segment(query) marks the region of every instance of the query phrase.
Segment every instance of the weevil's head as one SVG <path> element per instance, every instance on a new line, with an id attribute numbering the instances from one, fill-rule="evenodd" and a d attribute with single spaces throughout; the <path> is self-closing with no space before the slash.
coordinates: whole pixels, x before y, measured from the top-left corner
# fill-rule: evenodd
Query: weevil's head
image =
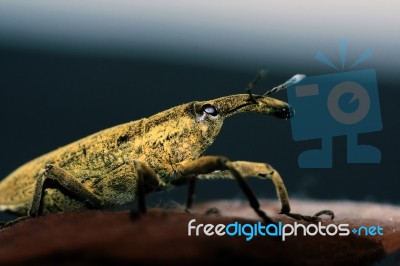
<path id="1" fill-rule="evenodd" d="M 192 103 L 192 110 L 188 110 L 192 115 L 197 127 L 207 141 L 211 144 L 218 134 L 225 119 L 244 112 L 254 112 L 272 116 L 283 119 L 289 119 L 294 116 L 294 111 L 288 103 L 269 97 L 259 95 L 247 94 L 239 94 L 219 98 L 212 100 Z"/>
<path id="2" fill-rule="evenodd" d="M 289 119 L 294 116 L 294 111 L 291 106 L 287 103 L 271 97 L 250 94 L 239 94 L 219 98 L 212 100 L 194 103 L 194 111 L 199 122 L 204 121 L 209 121 L 224 120 L 225 118 L 233 116 L 240 113 L 249 112 L 254 112 L 274 116 L 278 118 Z"/>
<path id="3" fill-rule="evenodd" d="M 278 118 L 289 119 L 295 114 L 290 105 L 282 101 L 272 98 L 264 96 L 244 94 L 238 94 L 219 98 L 212 100 L 187 103 L 167 110 L 147 119 L 145 130 L 145 136 L 143 146 L 150 161 L 149 162 L 154 169 L 178 163 L 195 159 L 202 155 L 205 151 L 213 142 L 219 133 L 225 119 L 240 113 L 249 112 L 254 112 L 274 116 Z M 164 170 L 160 169 L 160 175 Z M 164 172 L 168 174 L 169 170 Z"/>

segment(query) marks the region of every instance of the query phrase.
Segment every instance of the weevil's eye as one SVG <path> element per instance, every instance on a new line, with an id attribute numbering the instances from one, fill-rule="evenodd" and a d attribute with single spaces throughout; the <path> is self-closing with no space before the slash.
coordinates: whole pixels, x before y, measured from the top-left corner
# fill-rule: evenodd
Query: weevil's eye
<path id="1" fill-rule="evenodd" d="M 202 106 L 202 109 L 203 113 L 206 113 L 212 116 L 217 116 L 219 114 L 219 110 L 214 106 L 210 104 L 206 104 Z"/>

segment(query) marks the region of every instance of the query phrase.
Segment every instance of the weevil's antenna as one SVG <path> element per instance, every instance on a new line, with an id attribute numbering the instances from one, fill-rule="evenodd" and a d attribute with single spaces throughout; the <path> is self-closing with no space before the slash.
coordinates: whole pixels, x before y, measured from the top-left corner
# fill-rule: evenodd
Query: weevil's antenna
<path id="1" fill-rule="evenodd" d="M 298 83 L 306 77 L 306 75 L 302 74 L 296 74 L 284 83 L 277 86 L 270 90 L 266 92 L 263 96 L 267 96 L 285 89 L 290 86 Z"/>
<path id="2" fill-rule="evenodd" d="M 253 81 L 248 84 L 246 88 L 246 91 L 249 95 L 249 100 L 254 103 L 258 103 L 257 102 L 254 96 L 251 91 L 261 79 L 262 79 L 267 75 L 268 71 L 268 69 L 261 69 Z"/>

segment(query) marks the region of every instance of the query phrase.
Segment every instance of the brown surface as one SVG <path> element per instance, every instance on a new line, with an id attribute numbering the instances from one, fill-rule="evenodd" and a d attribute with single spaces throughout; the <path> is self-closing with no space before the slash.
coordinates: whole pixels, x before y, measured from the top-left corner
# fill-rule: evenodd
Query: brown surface
<path id="1" fill-rule="evenodd" d="M 379 225 L 384 228 L 384 237 L 359 237 L 352 234 L 344 237 L 324 237 L 320 236 L 310 237 L 299 236 L 287 238 L 285 242 L 269 237 L 255 237 L 250 241 L 246 241 L 244 237 L 188 236 L 187 231 L 188 222 L 195 217 L 198 223 L 226 224 L 237 221 L 254 223 L 258 219 L 245 202 L 221 201 L 198 205 L 193 214 L 185 213 L 181 210 L 170 210 L 154 209 L 132 221 L 128 212 L 108 212 L 96 211 L 60 213 L 25 221 L 0 231 L 0 265 L 88 265 L 109 264 L 131 264 L 135 262 L 171 263 L 176 262 L 192 264 L 230 262 L 242 259 L 263 264 L 272 263 L 299 265 L 370 265 L 384 257 L 386 253 L 391 253 L 400 249 L 400 208 L 396 206 L 348 202 L 318 202 L 292 201 L 292 210 L 306 214 L 311 214 L 323 209 L 333 209 L 336 215 L 335 223 L 348 223 L 354 226 L 367 225 Z M 285 223 L 294 223 L 292 219 L 276 214 L 279 206 L 275 201 L 262 201 L 263 209 L 268 210 L 268 214 Z M 210 207 L 218 207 L 221 211 L 223 216 L 205 215 L 200 214 Z M 324 225 L 332 222 L 323 218 Z"/>

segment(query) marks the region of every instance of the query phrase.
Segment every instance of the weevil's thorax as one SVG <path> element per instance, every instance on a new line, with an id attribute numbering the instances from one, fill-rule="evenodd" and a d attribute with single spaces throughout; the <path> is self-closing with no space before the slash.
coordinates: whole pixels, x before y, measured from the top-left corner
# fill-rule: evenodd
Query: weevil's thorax
<path id="1" fill-rule="evenodd" d="M 143 139 L 142 143 L 143 153 L 146 161 L 158 174 L 163 176 L 174 175 L 175 171 L 175 165 L 186 161 L 190 161 L 199 158 L 213 142 L 220 131 L 223 120 L 209 115 L 202 110 L 202 105 L 198 102 L 194 102 L 178 106 L 157 114 L 145 120 Z"/>

